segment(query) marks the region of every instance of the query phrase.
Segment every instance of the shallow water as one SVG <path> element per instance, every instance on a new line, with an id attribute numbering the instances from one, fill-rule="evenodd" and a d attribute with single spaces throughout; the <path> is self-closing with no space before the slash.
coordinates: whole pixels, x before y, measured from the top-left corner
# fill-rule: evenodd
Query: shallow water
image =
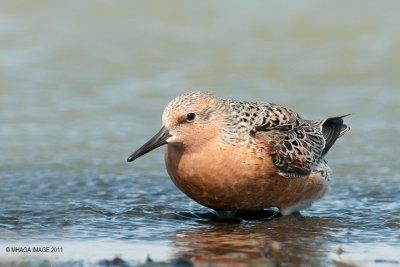
<path id="1" fill-rule="evenodd" d="M 400 128 L 397 122 L 400 112 L 400 33 L 397 1 L 387 3 L 299 1 L 288 5 L 279 1 L 261 2 L 151 3 L 123 1 L 26 1 L 0 1 L 0 256 L 4 261 L 21 257 L 4 253 L 4 247 L 16 244 L 54 244 L 65 248 L 61 255 L 47 255 L 55 261 L 80 260 L 91 263 L 118 255 L 130 262 L 144 262 L 148 254 L 153 260 L 169 262 L 186 257 L 197 264 L 265 263 L 272 259 L 289 264 L 329 265 L 341 261 L 383 266 L 398 265 L 400 260 L 400 168 L 398 139 Z M 179 93 L 194 89 L 204 89 L 222 96 L 250 100 L 264 100 L 288 105 L 308 119 L 352 113 L 348 121 L 353 131 L 338 142 L 327 157 L 334 172 L 330 190 L 324 198 L 299 216 L 274 219 L 245 220 L 227 223 L 214 220 L 208 210 L 190 200 L 175 188 L 165 172 L 161 148 L 129 165 L 125 161 L 127 156 L 159 129 L 161 112 L 168 101 Z M 279 242 L 280 251 L 271 256 L 270 245 Z M 340 246 L 345 251 L 340 255 L 336 252 Z"/>

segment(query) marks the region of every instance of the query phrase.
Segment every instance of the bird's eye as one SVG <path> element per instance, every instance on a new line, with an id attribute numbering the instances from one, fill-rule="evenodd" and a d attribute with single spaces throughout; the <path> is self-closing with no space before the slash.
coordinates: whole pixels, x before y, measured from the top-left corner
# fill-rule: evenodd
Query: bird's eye
<path id="1" fill-rule="evenodd" d="M 189 121 L 193 121 L 195 119 L 196 115 L 195 113 L 188 113 L 186 116 L 186 120 Z"/>

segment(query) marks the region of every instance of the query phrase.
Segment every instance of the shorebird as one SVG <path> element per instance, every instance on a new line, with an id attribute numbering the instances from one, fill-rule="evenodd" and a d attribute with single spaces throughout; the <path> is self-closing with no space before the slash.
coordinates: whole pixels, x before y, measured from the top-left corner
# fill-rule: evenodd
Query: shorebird
<path id="1" fill-rule="evenodd" d="M 258 211 L 271 206 L 277 207 L 282 215 L 288 215 L 306 208 L 325 194 L 331 174 L 325 156 L 336 140 L 351 129 L 343 123 L 343 117 L 348 115 L 316 120 L 306 120 L 290 109 L 282 105 L 263 102 L 248 102 L 222 99 L 210 93 L 198 92 L 189 92 L 181 95 L 172 100 L 165 109 L 162 116 L 162 127 L 159 132 L 129 157 L 127 161 L 131 162 L 154 149 L 166 144 L 165 159 L 167 171 L 175 185 L 188 196 L 197 202 L 216 211 L 221 216 L 233 216 L 238 212 Z"/>

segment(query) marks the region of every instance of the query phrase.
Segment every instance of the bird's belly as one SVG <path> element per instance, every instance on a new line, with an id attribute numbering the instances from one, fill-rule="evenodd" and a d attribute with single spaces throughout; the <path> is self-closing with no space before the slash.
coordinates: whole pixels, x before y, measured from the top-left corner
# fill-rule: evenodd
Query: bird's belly
<path id="1" fill-rule="evenodd" d="M 306 178 L 296 178 L 290 179 L 279 176 L 269 157 L 257 155 L 250 149 L 234 147 L 219 147 L 215 146 L 205 147 L 203 151 L 189 152 L 168 144 L 165 156 L 166 165 L 169 174 L 176 186 L 192 199 L 201 204 L 216 210 L 241 211 L 260 210 L 267 206 L 276 206 L 282 209 L 306 201 L 320 198 L 326 190 L 326 182 L 320 177 L 313 176 Z"/>

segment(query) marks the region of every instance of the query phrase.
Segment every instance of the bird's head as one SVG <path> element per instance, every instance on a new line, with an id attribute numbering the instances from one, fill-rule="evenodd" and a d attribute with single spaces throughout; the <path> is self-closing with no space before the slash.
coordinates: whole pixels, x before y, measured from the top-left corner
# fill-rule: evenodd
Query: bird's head
<path id="1" fill-rule="evenodd" d="M 179 96 L 174 99 L 168 104 L 163 113 L 162 120 L 162 127 L 160 131 L 128 158 L 128 163 L 160 146 L 167 144 L 178 146 L 186 149 L 193 150 L 209 140 L 218 136 L 219 130 L 218 123 L 220 119 L 218 115 L 221 107 L 220 102 L 213 94 L 198 92 L 191 92 Z"/>

